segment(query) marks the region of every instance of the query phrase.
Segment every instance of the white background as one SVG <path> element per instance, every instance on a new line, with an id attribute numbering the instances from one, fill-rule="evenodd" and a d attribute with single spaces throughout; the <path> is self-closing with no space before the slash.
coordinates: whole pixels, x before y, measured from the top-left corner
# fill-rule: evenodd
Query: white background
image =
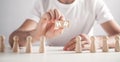
<path id="1" fill-rule="evenodd" d="M 6 43 L 8 43 L 8 38 L 9 34 L 19 27 L 24 21 L 29 13 L 29 12 L 31 9 L 33 5 L 35 0 L 0 0 L 0 35 L 3 34 L 5 35 L 7 39 L 6 38 Z M 114 17 L 116 21 L 118 21 L 120 25 L 120 21 L 119 21 L 120 19 L 120 11 L 119 13 L 120 9 L 120 0 L 105 0 L 105 1 L 110 9 L 112 14 L 113 14 Z M 101 27 L 99 25 L 95 24 L 94 34 L 97 35 L 103 35 L 105 34 L 102 29 L 98 29 Z"/>

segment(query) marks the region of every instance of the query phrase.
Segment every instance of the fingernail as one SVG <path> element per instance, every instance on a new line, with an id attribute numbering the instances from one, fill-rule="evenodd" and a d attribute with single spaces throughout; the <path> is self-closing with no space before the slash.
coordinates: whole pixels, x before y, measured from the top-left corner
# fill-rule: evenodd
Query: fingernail
<path id="1" fill-rule="evenodd" d="M 69 48 L 66 49 L 67 51 L 71 49 Z"/>
<path id="2" fill-rule="evenodd" d="M 62 49 L 66 51 L 67 49 L 66 48 Z"/>

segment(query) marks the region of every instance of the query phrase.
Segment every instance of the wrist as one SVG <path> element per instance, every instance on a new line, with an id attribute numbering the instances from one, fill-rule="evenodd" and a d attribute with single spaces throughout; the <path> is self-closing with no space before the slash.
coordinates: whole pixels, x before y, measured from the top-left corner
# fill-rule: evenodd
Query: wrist
<path id="1" fill-rule="evenodd" d="M 46 20 L 42 19 L 41 19 L 38 24 L 34 33 L 35 33 L 35 35 L 41 36 L 45 36 L 47 28 L 46 30 L 47 23 Z"/>

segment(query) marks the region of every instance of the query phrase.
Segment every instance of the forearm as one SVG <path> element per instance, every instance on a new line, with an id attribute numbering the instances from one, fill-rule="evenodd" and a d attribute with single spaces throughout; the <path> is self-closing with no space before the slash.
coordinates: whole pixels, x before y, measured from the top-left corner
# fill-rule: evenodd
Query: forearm
<path id="1" fill-rule="evenodd" d="M 118 35 L 117 33 L 116 35 L 112 35 L 108 36 L 108 44 L 109 48 L 114 48 L 115 46 L 115 36 Z M 103 43 L 103 37 L 106 37 L 104 36 L 96 36 L 96 43 L 97 43 L 99 48 L 102 48 L 103 44 L 102 41 Z"/>
<path id="2" fill-rule="evenodd" d="M 19 38 L 19 45 L 21 46 L 25 46 L 26 44 L 26 37 L 28 36 L 32 36 L 33 40 L 33 42 L 38 41 L 40 36 L 44 35 L 46 34 L 42 31 L 45 31 L 40 29 L 42 28 L 38 27 L 37 28 L 33 30 L 28 30 L 30 31 L 26 30 L 28 31 L 24 30 L 22 30 L 18 29 L 12 33 L 11 34 L 9 37 L 9 43 L 12 48 L 13 44 L 13 38 L 14 36 L 18 36 Z M 39 28 L 39 29 L 38 30 L 38 28 Z"/>

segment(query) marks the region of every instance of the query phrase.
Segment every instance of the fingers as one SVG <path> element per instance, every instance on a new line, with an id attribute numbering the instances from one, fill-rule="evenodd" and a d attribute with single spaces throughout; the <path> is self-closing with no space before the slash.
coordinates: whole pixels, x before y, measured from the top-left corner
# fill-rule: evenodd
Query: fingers
<path id="1" fill-rule="evenodd" d="M 88 41 L 88 44 L 90 40 L 89 37 L 85 34 L 80 34 L 81 38 L 82 36 L 82 41 Z"/>
<path id="2" fill-rule="evenodd" d="M 71 51 L 75 49 L 76 41 L 75 43 L 75 39 L 73 42 L 73 40 L 69 42 L 64 46 L 63 50 L 67 51 Z M 86 41 L 82 41 L 82 45 L 80 45 L 84 48 L 82 49 L 86 49 L 86 46 L 84 45 L 90 44 Z"/>
<path id="3" fill-rule="evenodd" d="M 64 46 L 63 50 L 66 50 L 64 51 L 68 50 L 68 49 L 71 45 L 75 44 L 75 38 L 74 38 L 69 41 L 71 42 L 69 42 Z"/>
<path id="4" fill-rule="evenodd" d="M 82 41 L 82 45 L 86 44 L 90 44 L 89 43 L 88 41 Z"/>
<path id="5" fill-rule="evenodd" d="M 47 21 L 51 19 L 50 17 L 50 13 L 48 12 L 47 12 L 44 14 L 43 15 L 41 18 L 41 20 L 46 21 Z"/>
<path id="6" fill-rule="evenodd" d="M 65 51 L 74 51 L 75 49 L 75 44 L 72 44 L 72 45 L 68 47 Z M 82 47 L 82 49 L 83 51 L 88 50 L 90 49 L 90 45 L 88 44 L 84 44 Z"/>
<path id="7" fill-rule="evenodd" d="M 58 29 L 54 31 L 56 35 L 62 34 L 63 32 L 63 28 L 59 29 Z"/>
<path id="8" fill-rule="evenodd" d="M 81 38 L 82 36 L 82 40 L 83 40 L 87 39 L 87 35 L 85 34 L 80 34 Z"/>
<path id="9" fill-rule="evenodd" d="M 59 19 L 61 15 L 59 10 L 55 9 L 54 11 L 55 15 L 55 18 L 58 19 Z"/>
<path id="10" fill-rule="evenodd" d="M 55 20 L 55 16 L 56 18 L 55 14 L 53 10 L 51 10 L 49 11 L 50 17 L 50 18 L 52 21 Z"/>
<path id="11" fill-rule="evenodd" d="M 54 29 L 54 25 L 53 25 L 47 30 L 46 35 L 48 38 L 53 38 L 51 37 L 57 36 L 63 33 L 63 28 L 58 29 L 56 30 Z"/>
<path id="12" fill-rule="evenodd" d="M 83 34 L 79 35 L 82 37 L 82 41 L 81 39 L 82 45 L 81 45 L 83 49 L 83 50 L 90 49 L 85 45 L 89 45 L 90 43 L 90 41 L 88 37 L 86 36 L 88 35 Z M 63 50 L 68 51 L 74 50 L 75 49 L 76 41 L 75 43 L 75 38 L 74 38 L 64 46 Z"/>
<path id="13" fill-rule="evenodd" d="M 56 20 L 62 19 L 63 18 L 59 10 L 56 9 L 50 10 L 46 13 L 50 15 L 48 15 L 49 20 L 51 20 L 53 22 Z M 62 17 L 62 18 L 61 19 L 61 17 Z"/>
<path id="14" fill-rule="evenodd" d="M 75 44 L 70 44 L 72 45 L 68 47 L 65 51 L 74 51 L 75 49 Z"/>

